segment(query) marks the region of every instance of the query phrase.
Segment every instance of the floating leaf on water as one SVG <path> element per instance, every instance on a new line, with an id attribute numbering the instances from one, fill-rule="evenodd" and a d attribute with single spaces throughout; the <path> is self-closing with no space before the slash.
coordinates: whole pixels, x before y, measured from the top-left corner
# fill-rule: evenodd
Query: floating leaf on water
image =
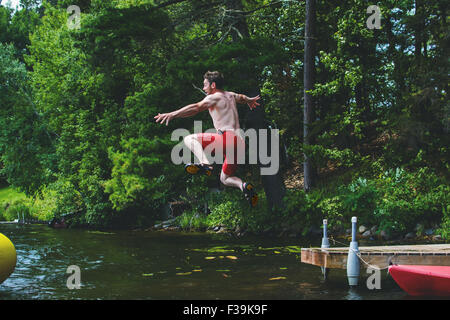
<path id="1" fill-rule="evenodd" d="M 216 246 L 216 247 L 200 249 L 190 249 L 193 251 L 203 252 L 216 253 L 230 252 L 234 252 L 236 250 L 230 248 L 226 246 Z"/>
<path id="2" fill-rule="evenodd" d="M 143 274 L 141 275 L 147 277 L 148 276 L 152 276 L 155 274 L 151 273 L 146 273 L 148 274 Z"/>
<path id="3" fill-rule="evenodd" d="M 258 247 L 259 250 L 264 250 L 268 251 L 275 250 L 281 250 L 284 248 L 282 247 L 274 247 L 268 248 Z"/>
<path id="4" fill-rule="evenodd" d="M 181 270 L 183 268 L 180 267 L 176 267 L 176 270 Z"/>
<path id="5" fill-rule="evenodd" d="M 231 271 L 227 269 L 224 269 L 220 270 L 215 270 L 218 272 L 229 272 Z"/>
<path id="6" fill-rule="evenodd" d="M 193 273 L 191 272 L 186 272 L 182 273 L 176 273 L 176 275 L 189 275 Z"/>
<path id="7" fill-rule="evenodd" d="M 281 267 L 278 269 L 283 270 L 287 270 L 289 268 L 285 267 Z"/>
<path id="8" fill-rule="evenodd" d="M 301 247 L 297 246 L 288 246 L 286 247 L 285 248 L 285 249 L 292 253 L 301 253 Z"/>
<path id="9" fill-rule="evenodd" d="M 275 254 L 280 254 L 282 252 L 278 251 L 274 251 Z"/>
<path id="10" fill-rule="evenodd" d="M 212 260 L 216 258 L 217 257 L 205 257 L 206 260 Z"/>
<path id="11" fill-rule="evenodd" d="M 202 269 L 195 269 L 193 270 L 191 271 L 193 272 L 202 272 Z"/>
<path id="12" fill-rule="evenodd" d="M 88 233 L 95 234 L 111 235 L 115 234 L 113 233 L 108 232 L 94 231 L 87 231 Z"/>
<path id="13" fill-rule="evenodd" d="M 310 283 L 300 283 L 299 286 L 301 288 L 309 288 L 314 287 L 314 285 Z"/>
<path id="14" fill-rule="evenodd" d="M 275 280 L 282 280 L 287 278 L 285 277 L 279 276 L 281 277 L 274 277 L 269 279 L 270 281 Z"/>
<path id="15" fill-rule="evenodd" d="M 239 259 L 235 256 L 226 256 L 226 258 L 233 260 Z"/>

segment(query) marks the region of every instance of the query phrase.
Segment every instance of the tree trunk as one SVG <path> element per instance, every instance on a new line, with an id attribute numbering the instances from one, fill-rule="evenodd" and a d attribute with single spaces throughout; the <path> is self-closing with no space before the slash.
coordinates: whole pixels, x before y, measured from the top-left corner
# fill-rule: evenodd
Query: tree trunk
<path id="1" fill-rule="evenodd" d="M 230 9 L 234 11 L 233 13 L 235 17 L 234 21 L 232 21 L 232 25 L 235 29 L 231 31 L 233 42 L 240 41 L 238 40 L 249 38 L 249 34 L 248 27 L 247 23 L 243 14 L 243 6 L 241 0 L 227 0 L 227 9 Z"/>
<path id="2" fill-rule="evenodd" d="M 305 146 L 312 145 L 312 140 L 310 134 L 310 126 L 315 119 L 314 115 L 315 115 L 314 101 L 313 97 L 309 91 L 314 89 L 315 74 L 314 39 L 313 41 L 315 22 L 315 0 L 306 0 L 305 29 L 304 67 L 304 114 L 303 137 L 303 142 Z M 304 190 L 309 191 L 314 185 L 315 170 L 308 156 L 304 153 Z"/>
<path id="3" fill-rule="evenodd" d="M 285 186 L 281 174 L 281 169 L 275 175 L 260 175 L 270 210 L 283 207 L 283 198 L 285 194 Z M 245 17 L 241 12 L 243 11 L 242 0 L 226 0 L 227 9 L 231 10 L 236 15 L 232 25 L 234 28 L 231 33 L 233 42 L 237 42 L 248 39 L 250 36 L 245 18 Z M 247 112 L 245 125 L 247 130 L 250 128 L 257 130 L 262 129 L 268 129 L 267 123 L 263 109 L 263 101 L 261 101 L 260 106 L 257 108 Z M 246 72 L 242 72 L 241 77 L 249 82 L 248 83 L 256 84 L 257 80 L 253 75 Z M 249 92 L 248 95 L 253 96 L 259 95 L 260 91 L 259 87 L 256 87 Z M 267 141 L 268 150 L 271 150 L 270 141 L 270 132 L 268 132 Z M 261 162 L 258 155 L 258 164 L 260 168 L 266 167 Z M 242 57 L 237 57 L 238 61 L 242 59 Z M 281 152 L 281 150 L 275 150 L 275 152 Z M 258 147 L 259 145 L 259 141 L 260 137 L 258 137 Z M 279 158 L 281 161 L 281 156 Z"/>
<path id="4" fill-rule="evenodd" d="M 417 61 L 418 64 L 420 64 L 422 59 L 422 55 L 421 51 L 423 42 L 423 37 L 422 33 L 426 32 L 425 31 L 424 29 L 425 25 L 424 23 L 423 6 L 422 0 L 415 0 L 415 35 L 414 33 L 415 41 L 415 57 Z"/>

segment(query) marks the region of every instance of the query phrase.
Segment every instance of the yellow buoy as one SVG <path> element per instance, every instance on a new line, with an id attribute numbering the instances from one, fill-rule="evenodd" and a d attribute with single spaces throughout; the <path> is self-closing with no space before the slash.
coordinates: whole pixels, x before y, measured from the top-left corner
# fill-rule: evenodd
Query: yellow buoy
<path id="1" fill-rule="evenodd" d="M 8 278 L 14 270 L 16 263 L 17 259 L 16 252 L 15 248 L 13 244 L 7 237 L 0 233 L 0 284 Z"/>

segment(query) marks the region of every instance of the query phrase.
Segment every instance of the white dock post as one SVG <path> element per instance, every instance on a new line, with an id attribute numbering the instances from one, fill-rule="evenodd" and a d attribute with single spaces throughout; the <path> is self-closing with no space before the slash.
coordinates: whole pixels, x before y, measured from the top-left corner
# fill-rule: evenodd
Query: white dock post
<path id="1" fill-rule="evenodd" d="M 330 246 L 329 241 L 327 235 L 327 219 L 324 219 L 323 222 L 323 236 L 322 241 L 321 248 L 329 248 Z M 329 269 L 324 267 L 321 267 L 322 273 L 325 281 L 327 278 L 327 277 Z"/>
<path id="2" fill-rule="evenodd" d="M 356 229 L 357 217 L 353 216 L 351 220 L 352 222 L 352 240 L 350 244 L 347 261 L 347 273 L 348 281 L 350 286 L 355 286 L 358 284 L 358 280 L 360 272 L 360 264 L 359 259 L 357 255 L 359 252 L 358 244 L 356 240 Z"/>

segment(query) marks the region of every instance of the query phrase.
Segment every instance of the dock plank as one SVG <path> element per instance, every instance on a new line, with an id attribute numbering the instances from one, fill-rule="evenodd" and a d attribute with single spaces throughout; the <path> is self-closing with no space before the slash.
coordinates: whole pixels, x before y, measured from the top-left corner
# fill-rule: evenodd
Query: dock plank
<path id="1" fill-rule="evenodd" d="M 429 265 L 450 266 L 450 244 L 429 244 L 425 245 L 406 245 L 384 246 L 367 246 L 359 247 L 360 256 L 362 260 L 371 265 L 380 268 L 386 268 L 390 262 L 395 264 L 416 265 Z M 337 247 L 333 248 L 301 248 L 301 262 L 327 268 L 335 268 L 346 269 L 348 251 L 349 247 Z M 365 263 L 361 262 L 361 267 L 368 267 Z"/>

